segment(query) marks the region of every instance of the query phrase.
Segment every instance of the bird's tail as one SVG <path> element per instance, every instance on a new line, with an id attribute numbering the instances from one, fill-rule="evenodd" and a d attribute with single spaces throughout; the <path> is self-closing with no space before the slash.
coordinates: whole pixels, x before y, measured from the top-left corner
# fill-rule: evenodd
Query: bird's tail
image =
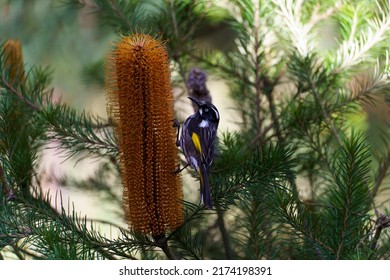
<path id="1" fill-rule="evenodd" d="M 201 198 L 205 206 L 209 209 L 213 208 L 212 207 L 211 195 L 210 190 L 208 174 L 208 169 L 204 164 L 200 164 L 199 168 L 200 188 L 200 192 Z"/>

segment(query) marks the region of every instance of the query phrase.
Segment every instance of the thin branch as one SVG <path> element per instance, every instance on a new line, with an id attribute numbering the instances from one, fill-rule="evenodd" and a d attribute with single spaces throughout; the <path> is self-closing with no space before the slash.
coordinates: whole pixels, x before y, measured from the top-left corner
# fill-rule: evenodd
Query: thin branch
<path id="1" fill-rule="evenodd" d="M 376 229 L 371 246 L 371 249 L 374 250 L 377 248 L 377 244 L 380 237 L 381 233 L 384 228 L 389 228 L 390 226 L 390 216 L 385 216 L 387 215 L 380 214 L 376 222 Z"/>
<path id="2" fill-rule="evenodd" d="M 112 149 L 116 150 L 118 148 L 112 144 L 109 144 L 95 137 L 93 141 L 89 136 L 84 138 L 77 134 L 73 132 L 73 128 L 69 134 L 69 130 L 64 129 L 56 123 L 51 122 L 47 122 L 53 127 L 58 139 L 59 132 L 63 136 L 72 138 L 80 142 L 90 146 L 96 145 L 104 149 L 104 148 L 108 149 Z M 45 113 L 45 109 L 41 106 L 34 103 L 29 100 L 19 91 L 5 80 L 3 76 L 1 76 L 1 82 L 4 88 L 13 94 L 22 102 L 32 109 L 34 111 L 38 113 Z"/>
<path id="3" fill-rule="evenodd" d="M 284 138 L 281 133 L 280 126 L 279 118 L 277 112 L 276 113 L 276 108 L 272 94 L 271 92 L 270 94 L 266 94 L 267 100 L 268 98 L 269 107 L 271 115 L 272 123 L 274 124 L 274 128 L 276 136 L 279 142 L 284 142 Z"/>
<path id="4" fill-rule="evenodd" d="M 55 208 L 53 208 L 49 201 L 42 200 L 45 202 L 45 206 L 47 211 L 43 212 L 47 217 L 55 220 L 60 223 L 60 225 L 71 230 L 77 234 L 78 238 L 83 239 L 85 238 L 86 233 L 83 228 L 82 228 L 73 221 L 73 217 L 69 217 L 59 213 Z M 116 259 L 115 255 L 105 250 L 106 248 L 110 249 L 108 245 L 101 242 L 93 236 L 87 232 L 89 241 L 94 250 L 99 253 L 106 258 L 112 260 Z M 29 201 L 21 201 L 26 208 L 30 208 L 36 210 L 41 210 L 42 199 L 31 197 Z M 61 208 L 64 212 L 64 210 L 61 199 Z M 70 219 L 72 222 L 72 224 L 69 224 Z M 117 252 L 114 253 L 117 254 Z"/>
<path id="5" fill-rule="evenodd" d="M 233 256 L 232 255 L 232 250 L 228 233 L 226 229 L 224 218 L 224 212 L 217 207 L 217 221 L 221 234 L 223 243 L 225 250 L 225 255 L 226 259 L 231 260 Z"/>
<path id="6" fill-rule="evenodd" d="M 17 245 L 15 244 L 11 244 L 10 246 L 12 247 L 13 251 L 15 254 L 19 259 L 20 260 L 25 260 L 25 257 L 21 254 L 19 249 Z"/>
<path id="7" fill-rule="evenodd" d="M 120 225 L 115 224 L 115 223 L 100 219 L 94 219 L 86 218 L 86 221 L 90 222 L 94 222 L 102 224 L 106 224 L 107 225 L 112 226 L 121 230 L 125 232 L 128 232 L 128 229 L 120 226 Z"/>
<path id="8" fill-rule="evenodd" d="M 336 260 L 339 260 L 340 258 L 341 250 L 342 250 L 345 237 L 347 228 L 347 221 L 349 218 L 350 203 L 351 189 L 348 190 L 346 205 L 344 214 L 345 213 L 343 221 L 343 225 L 341 235 L 341 240 L 338 246 L 338 248 L 336 254 Z"/>
<path id="9" fill-rule="evenodd" d="M 296 49 L 303 58 L 309 54 L 313 47 L 310 43 L 311 36 L 310 35 L 310 26 L 303 24 L 300 19 L 302 6 L 302 1 L 298 1 L 286 0 L 272 0 L 280 8 L 275 11 L 281 18 L 282 23 L 286 25 L 287 29 L 290 33 L 290 39 Z"/>
<path id="10" fill-rule="evenodd" d="M 279 76 L 274 82 L 270 82 L 267 76 L 264 80 L 264 91 L 269 103 L 269 111 L 270 109 L 272 123 L 274 124 L 274 130 L 277 138 L 279 142 L 284 142 L 284 138 L 282 135 L 280 127 L 279 116 L 278 116 L 273 96 L 273 90 L 275 86 L 279 81 L 281 76 Z"/>
<path id="11" fill-rule="evenodd" d="M 2 189 L 2 192 L 7 195 L 9 190 L 8 189 L 8 185 L 5 178 L 4 170 L 0 164 L 0 177 Z"/>
<path id="12" fill-rule="evenodd" d="M 112 16 L 108 17 L 111 19 L 117 18 L 128 30 L 132 30 L 133 26 L 126 16 L 123 10 L 124 9 L 119 8 L 117 4 L 118 1 L 110 0 L 106 0 L 106 3 L 109 4 L 109 7 L 115 16 L 110 15 Z M 82 8 L 88 8 L 92 10 L 94 12 L 107 12 L 107 6 L 103 7 L 95 2 L 91 1 L 79 0 L 78 2 Z"/>
<path id="13" fill-rule="evenodd" d="M 339 133 L 334 125 L 332 125 L 330 121 L 327 113 L 325 109 L 322 104 L 320 97 L 313 80 L 310 78 L 309 84 L 310 82 L 310 87 L 316 102 L 320 108 L 323 118 L 323 119 L 333 134 L 339 145 L 340 146 L 342 146 L 342 141 L 340 136 Z"/>
<path id="14" fill-rule="evenodd" d="M 256 199 L 252 199 L 249 203 L 253 206 L 250 207 L 250 226 L 249 237 L 253 238 L 250 243 L 251 247 L 254 251 L 254 254 L 257 259 L 261 259 L 262 255 L 260 251 L 260 247 L 259 232 L 257 221 L 256 222 L 257 208 L 259 207 L 259 203 Z M 266 239 L 266 236 L 263 238 Z"/>
<path id="15" fill-rule="evenodd" d="M 182 53 L 181 52 L 179 48 L 181 44 L 179 43 L 180 37 L 178 25 L 175 12 L 174 6 L 174 2 L 175 1 L 171 0 L 171 10 L 172 22 L 174 30 L 174 33 L 178 43 L 175 49 L 174 48 L 173 58 L 179 66 L 179 73 L 183 81 L 187 94 L 190 92 L 186 79 L 186 74 L 183 66 L 180 59 Z"/>
<path id="16" fill-rule="evenodd" d="M 168 259 L 172 260 L 176 260 L 178 259 L 174 254 L 170 247 L 168 245 L 167 239 L 164 233 L 163 235 L 153 237 L 155 241 L 157 247 L 161 248 L 163 252 L 164 252 Z"/>
<path id="17" fill-rule="evenodd" d="M 117 4 L 116 6 L 116 1 L 111 1 L 113 0 L 109 1 L 112 11 L 116 13 L 117 17 L 123 22 L 124 22 L 128 29 L 129 29 L 133 28 L 132 24 L 129 22 L 124 13 L 122 9 L 118 8 Z"/>
<path id="18" fill-rule="evenodd" d="M 341 7 L 341 4 L 337 2 L 335 6 L 330 8 L 323 13 L 322 14 L 318 13 L 318 12 L 320 8 L 320 4 L 317 5 L 312 12 L 310 20 L 306 25 L 309 30 L 313 29 L 314 26 L 319 22 L 330 17 L 336 11 Z"/>
<path id="19" fill-rule="evenodd" d="M 254 86 L 255 90 L 255 94 L 256 116 L 256 130 L 257 134 L 261 132 L 262 128 L 261 106 L 262 84 L 262 76 L 260 72 L 260 56 L 259 54 L 261 45 L 259 37 L 259 8 L 259 1 L 254 1 L 254 24 L 253 31 L 254 41 L 253 52 L 254 68 L 255 82 Z"/>
<path id="20" fill-rule="evenodd" d="M 307 238 L 318 244 L 320 246 L 324 248 L 330 252 L 334 253 L 334 250 L 330 247 L 324 243 L 320 240 L 315 237 L 309 232 L 300 227 L 301 226 L 295 225 L 297 224 L 291 221 L 293 220 L 291 217 L 289 213 L 285 213 L 285 214 L 289 220 L 289 223 L 297 232 L 298 237 L 301 234 Z"/>
<path id="21" fill-rule="evenodd" d="M 4 88 L 9 91 L 11 92 L 18 97 L 19 101 L 20 100 L 28 106 L 34 111 L 38 112 L 42 110 L 41 109 L 40 107 L 29 100 L 26 99 L 21 92 L 17 91 L 11 84 L 9 84 L 7 80 L 6 81 L 2 75 L 1 78 L 1 82 Z"/>
<path id="22" fill-rule="evenodd" d="M 384 1 L 385 9 L 381 19 L 375 18 L 370 21 L 369 20 L 367 29 L 362 32 L 359 37 L 354 40 L 349 39 L 342 44 L 336 54 L 335 61 L 336 66 L 333 70 L 334 73 L 339 73 L 360 63 L 364 58 L 368 56 L 367 53 L 379 43 L 387 38 L 386 36 L 390 29 L 390 9 L 388 1 Z"/>
<path id="23" fill-rule="evenodd" d="M 329 171 L 330 169 L 331 171 L 331 165 L 326 154 L 321 150 L 321 145 L 319 142 L 317 143 L 306 130 L 304 125 L 303 124 L 302 128 L 307 137 L 308 137 L 311 148 L 313 148 L 318 154 L 322 160 L 326 165 Z"/>
<path id="24" fill-rule="evenodd" d="M 72 138 L 76 140 L 89 146 L 99 146 L 103 149 L 112 149 L 116 150 L 117 146 L 105 142 L 97 139 L 92 140 L 91 138 L 84 138 L 74 133 L 73 133 L 73 129 L 70 133 L 69 130 L 63 128 L 57 124 L 52 122 L 49 124 L 54 128 L 53 130 L 55 133 L 54 139 L 58 139 L 59 140 L 63 139 L 67 137 Z"/>
<path id="25" fill-rule="evenodd" d="M 31 251 L 26 248 L 19 248 L 19 252 L 20 251 L 27 256 L 32 258 L 34 259 L 38 259 L 42 260 L 45 259 L 34 252 Z"/>
<path id="26" fill-rule="evenodd" d="M 373 189 L 371 193 L 372 197 L 375 198 L 383 181 L 386 176 L 388 169 L 389 171 L 390 163 L 390 149 L 389 151 L 386 158 L 382 163 L 379 168 L 379 171 L 375 179 L 374 185 Z"/>
<path id="27" fill-rule="evenodd" d="M 238 79 L 241 81 L 245 82 L 248 86 L 254 86 L 254 82 L 250 80 L 247 76 L 248 75 L 242 75 L 238 72 L 233 70 L 236 68 L 232 68 L 232 69 L 221 64 L 215 63 L 212 62 L 203 57 L 196 55 L 192 53 L 188 53 L 189 57 L 207 65 L 208 67 L 215 68 L 220 70 L 229 76 L 233 78 Z"/>
<path id="28" fill-rule="evenodd" d="M 174 0 L 173 0 L 170 1 L 171 7 L 172 14 L 171 12 L 173 26 L 174 28 L 174 33 L 177 39 L 181 38 L 179 37 L 179 33 L 177 21 L 175 11 L 174 4 Z"/>
<path id="29" fill-rule="evenodd" d="M 256 142 L 264 138 L 267 133 L 273 128 L 274 128 L 274 124 L 272 123 L 270 124 L 261 131 L 253 138 L 251 142 L 251 146 L 254 146 Z M 264 140 L 263 142 L 265 142 Z"/>

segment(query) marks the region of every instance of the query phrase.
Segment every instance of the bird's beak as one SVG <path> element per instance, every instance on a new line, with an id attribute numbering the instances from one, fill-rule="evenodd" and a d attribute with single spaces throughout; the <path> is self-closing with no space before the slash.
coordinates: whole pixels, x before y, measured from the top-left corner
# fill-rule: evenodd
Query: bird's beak
<path id="1" fill-rule="evenodd" d="M 202 102 L 192 97 L 188 96 L 189 99 L 193 102 L 200 107 L 202 104 Z"/>

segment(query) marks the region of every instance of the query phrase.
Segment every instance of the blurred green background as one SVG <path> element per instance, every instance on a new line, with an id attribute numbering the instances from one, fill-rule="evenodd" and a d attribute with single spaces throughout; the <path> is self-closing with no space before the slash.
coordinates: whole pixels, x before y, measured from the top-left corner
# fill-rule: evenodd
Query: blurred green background
<path id="1" fill-rule="evenodd" d="M 63 96 L 64 100 L 79 109 L 83 109 L 93 96 L 101 93 L 95 88 L 91 87 L 94 81 L 88 80 L 85 74 L 84 67 L 92 64 L 102 59 L 113 35 L 108 29 L 98 25 L 95 15 L 82 9 L 78 10 L 71 9 L 61 1 L 35 0 L 0 0 L 0 39 L 17 39 L 21 41 L 23 48 L 24 61 L 27 69 L 33 65 L 48 67 L 53 70 L 53 86 L 59 95 Z"/>
<path id="2" fill-rule="evenodd" d="M 99 81 L 92 79 L 93 75 L 86 75 L 88 67 L 97 63 L 101 63 L 105 53 L 110 46 L 110 42 L 114 36 L 111 31 L 97 24 L 96 15 L 82 9 L 78 10 L 71 9 L 60 1 L 38 0 L 0 0 L 0 40 L 17 39 L 22 43 L 25 69 L 30 69 L 33 65 L 51 68 L 53 79 L 51 85 L 54 89 L 55 99 L 63 101 L 79 111 L 86 109 L 95 115 L 106 116 L 104 91 Z M 123 225 L 120 203 L 121 188 L 111 176 L 101 179 L 100 184 L 110 187 L 117 197 L 118 201 L 93 191 L 94 182 L 91 182 L 92 178 L 98 179 L 102 175 L 101 162 L 90 158 L 66 160 L 65 155 L 54 149 L 46 149 L 41 153 L 37 172 L 45 191 L 49 190 L 52 195 L 60 190 L 64 202 L 71 210 L 73 203 L 77 212 L 83 215 L 88 214 L 88 218 L 92 218 L 107 220 Z M 110 235 L 116 235 L 108 227 L 100 229 Z M 99 68 L 103 71 L 103 65 Z"/>

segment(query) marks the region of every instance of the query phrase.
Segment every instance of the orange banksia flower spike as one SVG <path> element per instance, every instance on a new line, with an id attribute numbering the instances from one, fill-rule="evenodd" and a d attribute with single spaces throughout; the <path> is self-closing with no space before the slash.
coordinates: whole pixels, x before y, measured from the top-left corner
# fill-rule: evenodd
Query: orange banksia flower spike
<path id="1" fill-rule="evenodd" d="M 175 131 L 172 125 L 174 117 L 173 104 L 174 100 L 170 81 L 169 60 L 164 44 L 148 35 L 137 34 L 126 37 L 122 37 L 121 41 L 115 44 L 114 49 L 108 58 L 106 73 L 107 93 L 107 109 L 115 124 L 115 130 L 118 140 L 120 170 L 123 187 L 125 217 L 128 224 L 136 231 L 155 236 L 159 236 L 170 230 L 175 230 L 183 221 L 183 211 L 181 203 L 182 195 L 181 175 L 173 173 L 179 162 L 178 151 L 176 146 Z"/>

